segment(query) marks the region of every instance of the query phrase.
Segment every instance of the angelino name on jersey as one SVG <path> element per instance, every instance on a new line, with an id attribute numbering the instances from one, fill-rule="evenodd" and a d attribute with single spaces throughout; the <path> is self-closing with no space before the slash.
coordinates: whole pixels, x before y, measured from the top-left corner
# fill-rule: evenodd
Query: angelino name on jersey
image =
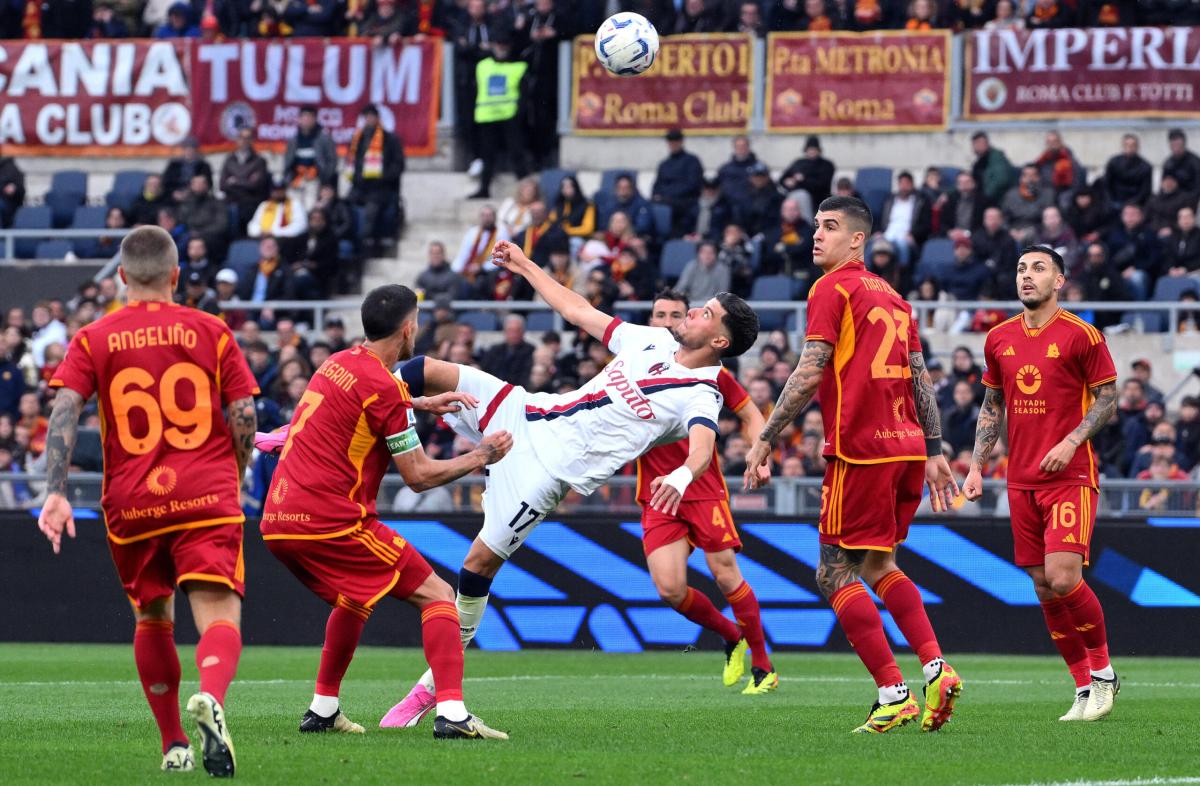
<path id="1" fill-rule="evenodd" d="M 604 372 L 608 379 L 609 384 L 640 419 L 652 421 L 655 417 L 650 400 L 642 394 L 641 390 L 633 381 L 629 380 L 624 371 L 624 360 L 617 359 L 608 365 Z"/>

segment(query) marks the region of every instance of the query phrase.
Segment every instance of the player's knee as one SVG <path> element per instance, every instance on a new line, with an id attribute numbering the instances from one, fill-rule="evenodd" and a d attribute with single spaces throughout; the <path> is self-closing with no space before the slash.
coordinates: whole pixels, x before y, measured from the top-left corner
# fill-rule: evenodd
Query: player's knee
<path id="1" fill-rule="evenodd" d="M 454 602 L 456 598 L 456 594 L 452 587 L 444 580 L 435 574 L 431 574 L 429 579 L 427 580 L 425 590 L 422 594 L 427 596 L 429 602 Z"/>
<path id="2" fill-rule="evenodd" d="M 1070 593 L 1079 583 L 1080 576 L 1073 571 L 1048 571 L 1046 581 L 1054 595 L 1058 597 L 1062 597 Z"/>

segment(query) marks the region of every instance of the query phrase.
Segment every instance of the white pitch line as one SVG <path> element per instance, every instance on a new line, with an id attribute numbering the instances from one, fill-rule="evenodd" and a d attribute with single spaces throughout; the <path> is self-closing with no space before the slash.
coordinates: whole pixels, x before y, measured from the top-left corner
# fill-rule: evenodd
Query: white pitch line
<path id="1" fill-rule="evenodd" d="M 1011 784 L 1007 786 L 1172 786 L 1186 784 L 1200 784 L 1200 777 L 1188 776 L 1181 777 L 1159 777 L 1116 780 L 1078 780 L 1072 781 L 1038 782 L 1023 784 Z"/>

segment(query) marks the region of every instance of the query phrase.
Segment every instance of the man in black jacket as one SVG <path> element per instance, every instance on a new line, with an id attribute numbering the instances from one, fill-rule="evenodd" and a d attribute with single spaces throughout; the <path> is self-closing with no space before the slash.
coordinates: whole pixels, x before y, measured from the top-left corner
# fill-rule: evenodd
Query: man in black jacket
<path id="1" fill-rule="evenodd" d="M 1197 226 L 1195 208 L 1187 205 L 1178 210 L 1176 225 L 1164 242 L 1165 250 L 1166 266 L 1168 274 L 1177 276 L 1191 274 L 1200 269 L 1200 230 Z"/>
<path id="2" fill-rule="evenodd" d="M 666 137 L 669 154 L 659 165 L 655 182 L 652 189 L 652 200 L 671 206 L 671 226 L 670 237 L 681 237 L 694 226 L 704 175 L 703 165 L 695 155 L 684 150 L 683 132 L 675 127 L 667 132 Z"/>
<path id="3" fill-rule="evenodd" d="M 1092 243 L 1087 248 L 1083 268 L 1074 279 L 1083 287 L 1086 301 L 1111 302 L 1122 301 L 1128 299 L 1125 281 L 1109 260 L 1106 247 L 1100 243 Z M 1096 313 L 1095 327 L 1103 329 L 1120 321 L 1120 314 L 1116 312 L 1102 311 Z"/>
<path id="4" fill-rule="evenodd" d="M 244 234 L 246 225 L 260 203 L 269 197 L 271 178 L 266 160 L 254 150 L 255 131 L 251 126 L 239 128 L 237 148 L 227 156 L 220 169 L 220 187 L 227 200 L 236 206 L 237 224 L 233 229 L 238 236 Z"/>
<path id="5" fill-rule="evenodd" d="M 1185 133 L 1180 129 L 1169 130 L 1168 139 L 1171 153 L 1163 163 L 1163 177 L 1169 174 L 1174 176 L 1179 187 L 1182 191 L 1195 195 L 1200 193 L 1200 157 L 1187 149 L 1187 139 Z"/>
<path id="6" fill-rule="evenodd" d="M 24 175 L 18 166 L 14 158 L 0 155 L 0 227 L 7 228 L 11 226 L 16 211 L 23 203 L 25 195 L 25 182 Z"/>
<path id="7" fill-rule="evenodd" d="M 717 178 L 721 194 L 735 203 L 743 199 L 748 195 L 750 187 L 749 183 L 750 169 L 759 161 L 751 149 L 749 138 L 744 135 L 737 135 L 732 141 L 733 151 L 731 158 L 718 169 Z"/>
<path id="8" fill-rule="evenodd" d="M 401 185 L 401 176 L 405 168 L 405 160 L 403 148 L 397 137 L 381 127 L 379 111 L 374 104 L 367 104 L 361 112 L 363 124 L 352 139 L 347 154 L 347 166 L 353 173 L 350 201 L 364 207 L 364 226 L 359 228 L 368 255 L 378 256 L 383 240 L 389 234 L 394 237 L 396 217 L 398 213 Z"/>
<path id="9" fill-rule="evenodd" d="M 974 176 L 969 171 L 962 171 L 957 176 L 954 190 L 948 193 L 939 213 L 939 234 L 945 235 L 955 230 L 975 232 L 982 227 L 984 211 L 987 206 L 984 197 L 977 187 Z"/>
<path id="10" fill-rule="evenodd" d="M 525 340 L 525 318 L 516 314 L 510 314 L 503 322 L 504 341 L 485 350 L 480 360 L 480 369 L 513 385 L 524 385 L 527 381 L 531 369 L 534 350 L 534 346 Z"/>
<path id="11" fill-rule="evenodd" d="M 763 232 L 779 219 L 783 198 L 770 176 L 770 170 L 766 164 L 760 161 L 752 167 L 750 183 L 751 189 L 745 203 L 733 205 L 737 212 L 736 220 L 745 229 L 748 236 L 752 237 Z"/>
<path id="12" fill-rule="evenodd" d="M 1110 206 L 1114 213 L 1119 211 L 1126 203 L 1144 205 L 1151 193 L 1152 167 L 1148 161 L 1139 155 L 1139 140 L 1135 134 L 1125 134 L 1122 138 L 1122 153 L 1113 157 L 1108 161 L 1105 172 L 1104 182 Z"/>
<path id="13" fill-rule="evenodd" d="M 284 176 L 289 182 L 290 188 L 295 189 L 305 209 L 312 209 L 317 203 L 320 186 L 335 183 L 337 175 L 337 153 L 333 140 L 318 123 L 317 110 L 314 106 L 305 106 L 300 110 L 296 133 L 288 143 L 284 160 Z"/>
<path id="14" fill-rule="evenodd" d="M 796 159 L 784 172 L 780 181 L 781 186 L 787 191 L 803 190 L 810 195 L 814 211 L 822 201 L 830 196 L 835 170 L 834 163 L 823 157 L 819 138 L 813 134 L 806 139 L 803 157 Z"/>
<path id="15" fill-rule="evenodd" d="M 212 168 L 200 153 L 197 138 L 188 136 L 183 142 L 181 155 L 171 160 L 164 171 L 162 178 L 163 189 L 176 203 L 181 202 L 186 196 L 193 175 L 201 175 L 206 178 L 211 189 L 213 182 Z"/>
<path id="16" fill-rule="evenodd" d="M 1015 241 L 1005 226 L 1002 212 L 997 206 L 985 209 L 982 227 L 972 234 L 970 240 L 974 257 L 984 263 L 992 273 L 995 297 L 1000 300 L 1013 300 L 1017 299 L 1016 280 L 1016 265 L 1018 257 L 1018 249 Z"/>
<path id="17" fill-rule="evenodd" d="M 943 415 L 942 432 L 944 441 L 949 443 L 955 456 L 964 450 L 971 450 L 974 444 L 976 427 L 979 410 L 975 403 L 974 390 L 970 382 L 959 380 L 953 385 L 953 407 L 946 410 Z"/>

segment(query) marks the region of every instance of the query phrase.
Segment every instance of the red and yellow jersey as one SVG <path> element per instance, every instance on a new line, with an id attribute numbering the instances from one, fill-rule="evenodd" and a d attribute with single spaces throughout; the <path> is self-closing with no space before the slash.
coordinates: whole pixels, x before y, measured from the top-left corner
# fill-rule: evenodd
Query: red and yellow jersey
<path id="1" fill-rule="evenodd" d="M 50 386 L 71 388 L 86 399 L 97 393 L 102 427 L 104 470 L 102 504 L 111 541 L 128 543 L 175 530 L 243 522 L 239 496 L 241 481 L 224 409 L 232 402 L 260 392 L 230 329 L 221 320 L 200 311 L 170 303 L 135 302 L 79 330 Z"/>
<path id="2" fill-rule="evenodd" d="M 650 485 L 654 478 L 668 474 L 684 464 L 689 454 L 689 441 L 687 438 L 654 447 L 637 459 L 637 501 L 643 505 L 648 504 L 652 496 Z M 713 457 L 706 471 L 687 487 L 683 501 L 728 500 L 728 491 L 715 448 Z M 731 372 L 722 367 L 717 377 L 717 386 L 727 407 L 736 413 L 750 402 L 749 395 Z"/>
<path id="3" fill-rule="evenodd" d="M 809 292 L 806 341 L 822 341 L 835 347 L 818 389 L 825 430 L 824 455 L 859 464 L 926 459 L 924 433 L 917 419 L 908 353 L 921 351 L 918 329 L 911 308 L 884 279 L 866 270 L 862 262 L 854 259 L 820 277 Z"/>
<path id="4" fill-rule="evenodd" d="M 323 539 L 345 535 L 361 526 L 362 521 L 376 516 L 376 498 L 381 480 L 394 456 L 417 448 L 420 444 L 409 416 L 411 401 L 407 386 L 389 371 L 377 354 L 362 346 L 333 354 L 314 374 L 297 406 L 266 499 L 260 528 L 265 538 Z"/>
<path id="5" fill-rule="evenodd" d="M 1090 441 L 1076 451 L 1071 463 L 1058 473 L 1046 474 L 1039 469 L 1045 455 L 1079 425 L 1092 402 L 1091 388 L 1116 380 L 1117 373 L 1102 332 L 1070 312 L 1061 309 L 1041 329 L 1028 329 L 1021 314 L 993 328 L 986 338 L 984 350 L 986 366 L 982 384 L 1003 390 L 1007 412 L 1008 484 L 1011 488 L 1029 490 L 1058 485 L 1085 485 L 1098 488 L 1096 461 Z"/>

